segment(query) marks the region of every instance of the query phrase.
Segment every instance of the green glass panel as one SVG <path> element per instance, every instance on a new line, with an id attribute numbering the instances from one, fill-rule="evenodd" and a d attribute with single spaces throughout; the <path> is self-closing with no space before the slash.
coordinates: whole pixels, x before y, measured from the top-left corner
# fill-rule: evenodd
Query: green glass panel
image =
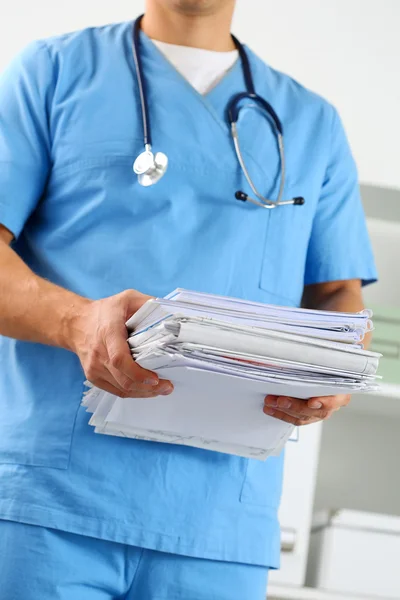
<path id="1" fill-rule="evenodd" d="M 372 307 L 374 313 L 373 320 L 375 328 L 372 335 L 372 342 L 370 348 L 373 351 L 380 352 L 384 355 L 380 362 L 378 374 L 382 376 L 385 383 L 400 384 L 400 308 Z"/>

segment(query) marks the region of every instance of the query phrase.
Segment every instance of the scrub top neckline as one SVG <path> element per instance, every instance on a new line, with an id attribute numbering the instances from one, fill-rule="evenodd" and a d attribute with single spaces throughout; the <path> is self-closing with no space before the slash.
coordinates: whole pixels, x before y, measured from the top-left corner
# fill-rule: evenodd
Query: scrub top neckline
<path id="1" fill-rule="evenodd" d="M 225 134 L 230 134 L 230 129 L 228 120 L 226 115 L 221 116 L 216 109 L 214 105 L 214 98 L 217 104 L 218 96 L 226 96 L 226 103 L 231 94 L 241 90 L 245 90 L 245 83 L 242 74 L 242 66 L 239 58 L 216 85 L 208 92 L 203 95 L 197 91 L 163 54 L 146 34 L 140 30 L 140 49 L 144 55 L 162 65 L 180 86 L 184 86 L 187 91 L 211 114 L 214 119 L 223 130 Z M 130 63 L 133 70 L 133 76 L 136 78 L 132 47 L 132 43 L 130 39 Z M 239 88 L 236 84 L 233 90 L 233 85 L 237 80 L 239 74 L 241 82 Z M 131 36 L 133 24 L 131 24 L 128 35 Z M 146 82 L 146 69 L 144 69 L 144 76 Z"/>

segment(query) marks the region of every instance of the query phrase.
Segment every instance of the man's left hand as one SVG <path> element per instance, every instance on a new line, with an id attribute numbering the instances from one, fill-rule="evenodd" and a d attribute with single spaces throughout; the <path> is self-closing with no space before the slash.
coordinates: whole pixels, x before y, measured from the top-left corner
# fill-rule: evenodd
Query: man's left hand
<path id="1" fill-rule="evenodd" d="M 284 396 L 274 396 L 270 395 L 266 396 L 263 410 L 265 414 L 297 426 L 302 426 L 329 419 L 333 413 L 348 405 L 351 399 L 350 395 L 339 395 L 323 397 L 317 397 L 306 400 Z"/>

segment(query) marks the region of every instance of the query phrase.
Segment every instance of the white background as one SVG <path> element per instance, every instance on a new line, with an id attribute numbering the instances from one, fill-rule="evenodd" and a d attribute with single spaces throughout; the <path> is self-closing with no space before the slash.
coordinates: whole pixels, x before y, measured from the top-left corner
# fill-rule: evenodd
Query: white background
<path id="1" fill-rule="evenodd" d="M 342 115 L 359 167 L 362 182 L 400 189 L 400 177 L 398 141 L 400 137 L 400 0 L 238 0 L 234 30 L 239 38 L 247 43 L 269 64 L 288 73 L 335 104 Z M 49 0 L 14 0 L 10 3 L 2 0 L 0 10 L 0 69 L 5 66 L 14 54 L 30 40 L 93 25 L 132 19 L 144 9 L 144 0 L 120 0 L 91 2 L 87 0 L 71 0 L 64 2 Z"/>

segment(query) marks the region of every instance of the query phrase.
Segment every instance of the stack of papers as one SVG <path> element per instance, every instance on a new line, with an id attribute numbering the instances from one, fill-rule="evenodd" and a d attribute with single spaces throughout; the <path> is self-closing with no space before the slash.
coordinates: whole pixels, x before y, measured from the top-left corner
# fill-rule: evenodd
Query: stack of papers
<path id="1" fill-rule="evenodd" d="M 164 299 L 149 300 L 127 323 L 131 353 L 137 363 L 174 383 L 174 391 L 171 395 L 147 399 L 122 399 L 93 387 L 85 395 L 83 404 L 92 415 L 90 422 L 97 433 L 192 446 L 242 456 L 262 459 L 279 454 L 294 429 L 292 425 L 266 415 L 262 411 L 265 396 L 269 394 L 307 399 L 311 397 L 372 391 L 376 389 L 377 371 L 380 354 L 363 350 L 362 341 L 366 332 L 372 329 L 371 310 L 354 314 L 281 307 L 178 289 Z"/>

